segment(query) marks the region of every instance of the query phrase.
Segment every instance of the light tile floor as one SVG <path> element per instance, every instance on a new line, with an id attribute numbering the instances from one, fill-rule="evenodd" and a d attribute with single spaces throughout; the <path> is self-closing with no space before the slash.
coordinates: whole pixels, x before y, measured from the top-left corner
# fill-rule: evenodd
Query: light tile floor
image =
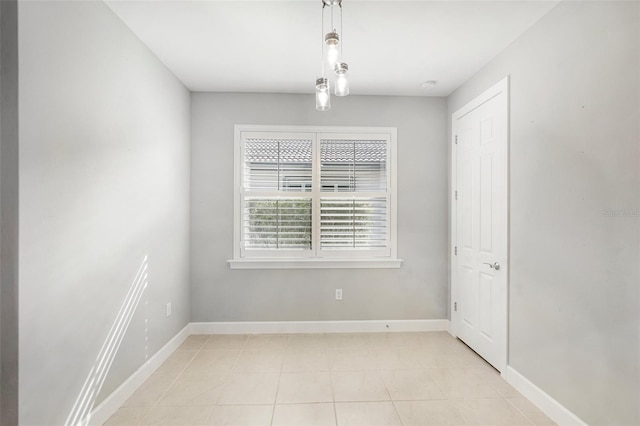
<path id="1" fill-rule="evenodd" d="M 195 335 L 190 337 L 126 402 L 108 421 L 106 425 L 347 425 L 553 425 L 552 421 L 502 379 L 499 373 L 461 342 L 447 333 L 424 333 L 299 334 L 295 335 Z"/>

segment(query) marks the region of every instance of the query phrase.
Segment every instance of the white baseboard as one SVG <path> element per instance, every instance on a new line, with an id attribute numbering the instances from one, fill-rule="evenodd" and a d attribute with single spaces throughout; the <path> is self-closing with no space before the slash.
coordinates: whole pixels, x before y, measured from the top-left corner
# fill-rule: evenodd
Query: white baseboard
<path id="1" fill-rule="evenodd" d="M 566 426 L 564 425 L 586 426 L 587 424 L 576 415 L 514 369 L 508 366 L 505 372 L 504 379 L 534 404 L 550 418 L 559 425 Z"/>
<path id="2" fill-rule="evenodd" d="M 436 320 L 387 320 L 339 321 L 281 321 L 273 322 L 269 321 L 259 322 L 209 322 L 191 323 L 191 334 L 255 334 L 290 333 L 344 333 L 367 332 L 411 332 L 434 331 L 449 331 L 449 320 L 443 319 Z"/>
<path id="3" fill-rule="evenodd" d="M 190 334 L 190 324 L 188 324 L 180 331 L 145 363 L 114 391 L 97 407 L 91 412 L 89 420 L 83 424 L 96 425 L 101 425 L 105 423 L 124 403 L 165 360 L 183 343 Z"/>

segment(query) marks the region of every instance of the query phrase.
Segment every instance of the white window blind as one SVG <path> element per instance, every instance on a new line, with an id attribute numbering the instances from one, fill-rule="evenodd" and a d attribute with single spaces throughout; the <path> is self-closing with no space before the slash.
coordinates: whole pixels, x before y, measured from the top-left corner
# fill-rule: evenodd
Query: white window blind
<path id="1" fill-rule="evenodd" d="M 245 141 L 244 148 L 245 153 L 244 160 L 244 189 L 249 190 L 311 191 L 312 179 L 312 139 L 278 139 L 250 138 Z"/>
<path id="2" fill-rule="evenodd" d="M 239 206 L 236 221 L 238 258 L 300 258 L 337 259 L 342 258 L 395 258 L 394 195 L 392 144 L 392 133 L 345 132 L 341 131 L 329 132 L 319 127 L 317 132 L 255 131 L 241 131 L 237 153 Z"/>
<path id="3" fill-rule="evenodd" d="M 370 249 L 374 248 L 381 249 L 387 247 L 387 202 L 386 198 L 375 197 L 377 198 L 351 199 L 337 199 L 325 198 L 321 199 L 321 249 Z"/>
<path id="4" fill-rule="evenodd" d="M 379 191 L 386 191 L 387 183 L 386 165 L 387 159 L 387 143 L 383 140 L 321 140 L 321 183 L 323 191 L 348 192 Z"/>
<path id="5" fill-rule="evenodd" d="M 243 222 L 244 244 L 246 249 L 284 249 L 311 250 L 312 210 L 312 200 L 308 198 L 304 199 L 294 198 L 285 199 L 279 198 L 269 198 L 245 197 Z"/>

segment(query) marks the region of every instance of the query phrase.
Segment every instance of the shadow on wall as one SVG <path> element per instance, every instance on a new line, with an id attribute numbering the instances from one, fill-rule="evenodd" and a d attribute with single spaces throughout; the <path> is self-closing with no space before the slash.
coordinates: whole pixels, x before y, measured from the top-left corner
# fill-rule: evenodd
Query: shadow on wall
<path id="1" fill-rule="evenodd" d="M 140 266 L 124 300 L 97 357 L 66 421 L 64 426 L 81 425 L 88 425 L 90 420 L 90 415 L 116 355 L 148 283 L 148 256 L 145 256 Z M 148 359 L 148 318 L 145 318 L 145 359 Z"/>

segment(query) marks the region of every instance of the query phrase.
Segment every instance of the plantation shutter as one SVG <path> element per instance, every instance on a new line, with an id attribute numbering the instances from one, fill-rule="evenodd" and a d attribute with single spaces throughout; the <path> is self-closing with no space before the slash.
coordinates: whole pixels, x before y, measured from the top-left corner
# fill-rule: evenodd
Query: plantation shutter
<path id="1" fill-rule="evenodd" d="M 321 248 L 326 249 L 356 249 L 387 248 L 387 219 L 386 208 L 387 202 L 386 198 L 352 199 L 339 199 L 323 198 L 321 202 Z"/>
<path id="2" fill-rule="evenodd" d="M 244 146 L 244 165 L 245 169 L 244 178 L 244 190 L 253 191 L 267 190 L 274 191 L 311 191 L 312 179 L 312 139 L 284 139 L 246 138 Z"/>
<path id="3" fill-rule="evenodd" d="M 311 199 L 293 199 L 246 197 L 244 205 L 244 216 L 243 220 L 245 245 L 246 249 L 302 249 L 311 250 L 312 206 Z"/>
<path id="4" fill-rule="evenodd" d="M 345 250 L 366 251 L 367 256 L 375 252 L 381 255 L 389 255 L 389 216 L 388 144 L 388 139 L 366 139 L 356 138 L 321 138 L 320 143 L 321 170 L 320 175 L 321 187 L 320 210 L 320 250 L 339 251 Z"/>
<path id="5" fill-rule="evenodd" d="M 243 139 L 243 148 L 242 247 L 245 255 L 260 254 L 266 252 L 278 252 L 284 255 L 296 256 L 312 250 L 312 199 L 310 195 L 312 188 L 313 138 L 306 135 L 294 135 L 247 134 Z"/>
<path id="6" fill-rule="evenodd" d="M 349 192 L 378 192 L 387 190 L 387 144 L 385 140 L 321 140 L 321 181 L 322 191 Z"/>

